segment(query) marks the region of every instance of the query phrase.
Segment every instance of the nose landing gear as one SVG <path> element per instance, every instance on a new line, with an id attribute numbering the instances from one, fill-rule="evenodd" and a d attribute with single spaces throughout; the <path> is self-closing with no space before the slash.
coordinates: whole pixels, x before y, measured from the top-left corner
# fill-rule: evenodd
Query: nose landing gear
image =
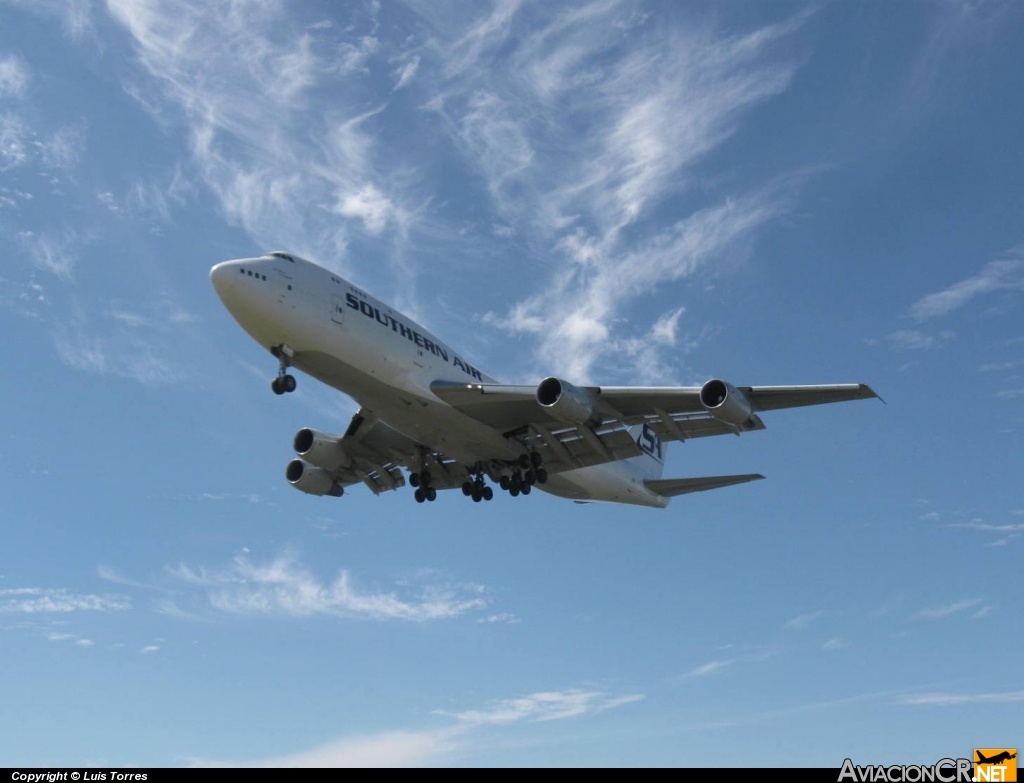
<path id="1" fill-rule="evenodd" d="M 272 380 L 271 385 L 272 390 L 277 396 L 295 391 L 297 384 L 296 379 L 292 375 L 287 373 L 287 370 L 290 365 L 290 359 L 294 352 L 286 346 L 276 346 L 271 349 L 272 354 L 279 359 L 279 365 L 277 377 Z"/>

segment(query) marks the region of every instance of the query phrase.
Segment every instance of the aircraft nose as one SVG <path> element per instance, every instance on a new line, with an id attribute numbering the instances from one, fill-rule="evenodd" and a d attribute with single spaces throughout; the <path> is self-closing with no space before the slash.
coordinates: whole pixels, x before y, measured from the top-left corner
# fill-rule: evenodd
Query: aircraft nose
<path id="1" fill-rule="evenodd" d="M 213 287 L 220 297 L 223 299 L 234 285 L 236 285 L 242 262 L 238 261 L 226 261 L 213 266 L 210 272 L 210 276 Z"/>

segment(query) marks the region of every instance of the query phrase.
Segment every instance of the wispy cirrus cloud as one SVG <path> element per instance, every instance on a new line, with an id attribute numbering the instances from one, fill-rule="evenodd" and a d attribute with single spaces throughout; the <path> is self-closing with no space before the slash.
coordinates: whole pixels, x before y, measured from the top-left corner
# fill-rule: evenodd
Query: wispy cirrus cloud
<path id="1" fill-rule="evenodd" d="M 0 590 L 0 613 L 68 613 L 80 611 L 123 611 L 131 608 L 131 601 L 123 595 L 75 593 L 63 588 L 33 588 L 12 588 Z"/>
<path id="2" fill-rule="evenodd" d="M 989 705 L 1014 703 L 1024 701 L 1024 690 L 974 694 L 961 694 L 935 693 L 905 696 L 896 700 L 898 704 L 918 706 L 937 706 L 942 707 L 972 705 L 976 704 Z"/>
<path id="3" fill-rule="evenodd" d="M 976 598 L 974 599 L 963 599 L 939 606 L 922 609 L 914 615 L 915 619 L 930 620 L 941 619 L 965 612 L 966 611 L 978 607 L 983 603 L 983 599 Z"/>
<path id="4" fill-rule="evenodd" d="M 497 725 L 522 721 L 533 722 L 543 722 L 566 719 L 604 711 L 627 704 L 641 701 L 646 697 L 642 694 L 633 694 L 613 697 L 603 692 L 573 689 L 569 690 L 536 693 L 521 698 L 502 700 L 485 709 L 460 712 L 435 711 L 434 714 L 452 717 L 465 724 L 472 725 Z"/>
<path id="5" fill-rule="evenodd" d="M 375 591 L 360 589 L 348 571 L 343 570 L 331 581 L 323 581 L 299 565 L 294 555 L 285 554 L 263 565 L 253 563 L 246 555 L 240 554 L 226 568 L 210 569 L 180 564 L 169 571 L 178 582 L 202 589 L 211 609 L 230 614 L 256 614 L 304 617 L 322 615 L 380 620 L 402 620 L 416 622 L 450 619 L 484 609 L 488 604 L 485 587 L 479 585 L 437 582 L 422 583 L 417 589 Z"/>
<path id="6" fill-rule="evenodd" d="M 824 614 L 824 610 L 817 610 L 801 614 L 788 619 L 783 625 L 784 629 L 798 631 L 806 628 L 813 622 L 818 619 Z"/>
<path id="7" fill-rule="evenodd" d="M 21 96 L 25 90 L 29 81 L 29 69 L 22 59 L 12 54 L 0 54 L 0 98 Z"/>
<path id="8" fill-rule="evenodd" d="M 981 295 L 1006 290 L 1024 291 L 1024 245 L 1010 250 L 1003 258 L 989 262 L 976 274 L 957 283 L 941 291 L 927 295 L 914 304 L 910 310 L 911 317 L 918 321 L 924 321 L 948 315 Z"/>
<path id="9" fill-rule="evenodd" d="M 434 715 L 455 719 L 456 724 L 442 728 L 406 731 L 387 731 L 374 734 L 348 736 L 306 751 L 258 760 L 224 762 L 205 759 L 191 759 L 191 767 L 271 767 L 275 768 L 336 767 L 397 767 L 420 766 L 438 763 L 466 749 L 471 740 L 483 732 L 518 723 L 546 724 L 550 722 L 582 718 L 641 701 L 645 697 L 641 694 L 614 696 L 603 692 L 577 689 L 539 692 L 521 698 L 501 700 L 483 709 L 458 712 L 435 710 Z"/>

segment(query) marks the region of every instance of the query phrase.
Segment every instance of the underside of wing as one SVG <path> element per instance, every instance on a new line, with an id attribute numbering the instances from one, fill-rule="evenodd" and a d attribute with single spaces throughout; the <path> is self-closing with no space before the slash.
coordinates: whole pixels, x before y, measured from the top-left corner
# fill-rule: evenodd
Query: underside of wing
<path id="1" fill-rule="evenodd" d="M 762 474 L 745 474 L 741 475 L 654 480 L 644 481 L 645 485 L 654 492 L 664 497 L 674 497 L 679 495 L 715 489 L 749 482 L 764 479 Z"/>
<path id="2" fill-rule="evenodd" d="M 295 439 L 295 449 L 299 458 L 289 466 L 289 481 L 298 488 L 311 494 L 341 494 L 337 491 L 362 482 L 375 494 L 400 488 L 406 484 L 402 469 L 406 468 L 418 472 L 429 469 L 433 486 L 439 490 L 460 486 L 469 474 L 465 467 L 437 452 L 422 446 L 370 414 L 360 411 L 353 418 L 344 435 L 332 435 L 307 428 L 299 431 Z M 306 467 L 294 467 L 297 461 Z"/>
<path id="3" fill-rule="evenodd" d="M 628 432 L 631 427 L 645 425 L 665 442 L 727 434 L 740 434 L 766 428 L 758 413 L 770 410 L 878 397 L 867 384 L 737 387 L 717 379 L 695 387 L 577 387 L 558 378 L 547 378 L 537 386 L 435 382 L 430 389 L 439 398 L 466 415 L 489 426 L 542 455 L 546 466 L 557 471 L 579 468 L 641 455 L 644 451 Z"/>

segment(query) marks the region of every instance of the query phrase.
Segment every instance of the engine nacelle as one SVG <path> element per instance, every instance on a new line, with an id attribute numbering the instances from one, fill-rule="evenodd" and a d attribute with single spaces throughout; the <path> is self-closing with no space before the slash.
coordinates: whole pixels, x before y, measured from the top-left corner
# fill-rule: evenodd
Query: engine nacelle
<path id="1" fill-rule="evenodd" d="M 309 428 L 302 428 L 295 436 L 293 443 L 296 454 L 309 464 L 331 471 L 351 465 L 351 459 L 341 445 L 339 436 L 328 434 Z"/>
<path id="2" fill-rule="evenodd" d="M 562 421 L 576 425 L 591 424 L 601 421 L 596 401 L 591 393 L 556 377 L 550 377 L 543 380 L 537 387 L 536 400 L 549 414 Z"/>
<path id="3" fill-rule="evenodd" d="M 700 402 L 712 417 L 725 423 L 744 429 L 749 429 L 755 426 L 753 409 L 751 404 L 738 389 L 726 382 L 718 379 L 708 380 L 700 389 Z"/>
<path id="4" fill-rule="evenodd" d="M 328 471 L 299 459 L 293 459 L 286 468 L 286 478 L 292 486 L 305 493 L 319 496 L 328 495 L 338 497 L 343 496 L 344 490 Z"/>

